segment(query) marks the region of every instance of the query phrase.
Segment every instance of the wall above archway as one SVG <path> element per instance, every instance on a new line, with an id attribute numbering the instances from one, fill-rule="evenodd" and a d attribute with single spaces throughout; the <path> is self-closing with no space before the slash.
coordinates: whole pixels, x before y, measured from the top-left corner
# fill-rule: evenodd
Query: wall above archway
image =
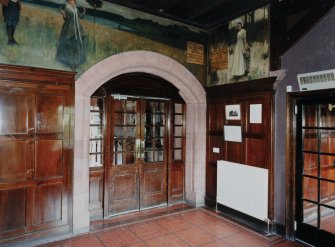
<path id="1" fill-rule="evenodd" d="M 88 231 L 89 227 L 89 213 L 88 209 L 89 197 L 89 129 L 90 97 L 98 88 L 111 79 L 117 76 L 128 73 L 141 72 L 158 76 L 166 80 L 179 89 L 179 93 L 184 100 L 187 106 L 186 119 L 186 149 L 185 172 L 185 186 L 186 200 L 196 206 L 204 206 L 205 187 L 206 133 L 206 93 L 200 82 L 182 65 L 169 57 L 157 53 L 146 51 L 132 51 L 114 55 L 96 64 L 87 71 L 76 81 L 75 94 L 75 134 L 74 157 L 73 198 L 73 231 L 75 234 Z"/>

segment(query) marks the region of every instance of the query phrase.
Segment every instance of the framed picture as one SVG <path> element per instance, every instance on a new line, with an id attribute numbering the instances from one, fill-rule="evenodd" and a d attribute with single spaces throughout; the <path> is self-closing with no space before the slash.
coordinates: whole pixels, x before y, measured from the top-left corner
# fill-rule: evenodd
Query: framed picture
<path id="1" fill-rule="evenodd" d="M 226 114 L 226 120 L 240 120 L 241 118 L 241 114 L 240 105 L 238 104 L 234 104 L 236 105 L 227 105 L 225 106 Z"/>

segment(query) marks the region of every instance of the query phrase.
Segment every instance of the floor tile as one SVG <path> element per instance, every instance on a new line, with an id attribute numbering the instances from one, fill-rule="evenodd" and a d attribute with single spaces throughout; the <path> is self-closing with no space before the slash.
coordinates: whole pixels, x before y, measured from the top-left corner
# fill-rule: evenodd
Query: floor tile
<path id="1" fill-rule="evenodd" d="M 190 222 L 195 225 L 205 225 L 209 223 L 220 223 L 221 221 L 221 220 L 213 215 L 210 215 L 203 211 L 199 210 L 193 210 L 182 214 L 183 217 Z"/>
<path id="2" fill-rule="evenodd" d="M 142 242 L 138 243 L 132 244 L 131 245 L 127 245 L 127 247 L 147 247 L 149 246 Z"/>
<path id="3" fill-rule="evenodd" d="M 192 227 L 192 224 L 187 221 L 181 216 L 177 215 L 179 216 L 174 216 L 164 217 L 156 221 L 157 223 L 166 229 L 171 233 L 180 231 Z"/>
<path id="4" fill-rule="evenodd" d="M 139 217 L 136 223 L 134 218 L 130 223 L 124 222 L 124 217 L 120 218 L 123 224 L 109 228 L 100 228 L 104 231 L 96 231 L 84 236 L 58 242 L 42 245 L 44 247 L 119 247 L 123 246 L 128 247 L 185 247 L 190 246 L 213 247 L 301 247 L 306 246 L 296 242 L 286 240 L 278 236 L 266 237 L 249 230 L 244 227 L 224 219 L 209 211 L 202 209 L 188 209 L 187 211 L 175 212 L 171 214 L 159 215 L 152 218 L 145 218 Z M 118 223 L 116 218 L 110 221 Z"/>
<path id="5" fill-rule="evenodd" d="M 214 241 L 217 240 L 217 237 L 201 229 L 194 227 L 193 227 L 186 230 L 183 230 L 179 232 L 176 232 L 175 235 L 179 237 L 179 238 L 183 240 L 187 243 L 192 246 L 198 246 L 206 244 Z"/>
<path id="6" fill-rule="evenodd" d="M 79 238 L 75 238 L 70 240 L 68 240 L 62 243 L 62 247 L 104 247 L 102 243 L 99 241 L 97 237 L 93 235 L 89 235 L 89 236 Z"/>
<path id="7" fill-rule="evenodd" d="M 146 240 L 151 238 L 155 238 L 160 236 L 169 234 L 169 232 L 164 228 L 154 221 L 148 221 L 150 222 L 145 222 L 136 224 L 129 226 L 129 230 L 135 234 L 136 236 L 142 240 Z"/>
<path id="8" fill-rule="evenodd" d="M 61 247 L 61 245 L 59 244 L 50 244 L 52 245 L 46 244 L 48 245 L 42 245 L 42 247 L 44 246 L 47 247 Z"/>
<path id="9" fill-rule="evenodd" d="M 218 238 L 222 238 L 235 233 L 241 232 L 241 230 L 237 227 L 230 225 L 232 224 L 222 222 L 220 223 L 210 223 L 206 225 L 203 225 L 199 226 L 199 227 L 207 232 L 212 234 Z"/>
<path id="10" fill-rule="evenodd" d="M 145 241 L 146 244 L 150 247 L 188 247 L 189 245 L 185 243 L 185 242 L 174 235 L 166 235 L 164 236 L 152 239 Z"/>
<path id="11" fill-rule="evenodd" d="M 141 242 L 141 240 L 137 237 L 130 231 L 127 228 L 123 227 L 121 228 L 113 229 L 113 230 L 102 233 L 97 235 L 98 237 L 101 241 L 107 247 L 119 247 L 135 243 Z"/>
<path id="12" fill-rule="evenodd" d="M 237 247 L 242 247 L 246 246 L 251 247 L 265 247 L 270 246 L 270 244 L 264 240 L 261 239 L 250 235 L 246 233 L 243 232 L 239 233 L 233 234 L 223 238 L 222 240 L 232 246 Z"/>
<path id="13" fill-rule="evenodd" d="M 218 240 L 213 242 L 200 246 L 203 247 L 230 247 L 232 246 L 228 244 L 221 240 Z"/>

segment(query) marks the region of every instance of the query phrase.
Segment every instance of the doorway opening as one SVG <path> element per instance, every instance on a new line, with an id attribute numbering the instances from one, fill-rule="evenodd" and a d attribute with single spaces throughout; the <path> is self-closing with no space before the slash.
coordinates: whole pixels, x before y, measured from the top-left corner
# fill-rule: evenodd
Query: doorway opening
<path id="1" fill-rule="evenodd" d="M 99 88 L 91 97 L 90 114 L 90 184 L 89 193 L 90 203 L 89 207 L 91 220 L 105 218 L 115 215 L 161 206 L 168 205 L 184 201 L 185 195 L 184 180 L 185 168 L 185 142 L 186 138 L 185 121 L 186 108 L 184 102 L 178 93 L 178 89 L 163 79 L 149 74 L 141 73 L 132 73 L 122 75 L 112 79 Z"/>
<path id="2" fill-rule="evenodd" d="M 327 97 L 326 95 L 315 94 L 296 99 L 295 106 L 297 110 L 296 121 L 296 217 L 297 227 L 295 235 L 299 239 L 314 246 L 329 246 L 329 243 L 335 243 L 335 226 L 334 222 L 335 216 L 335 119 L 335 103 L 333 95 Z"/>
<path id="3" fill-rule="evenodd" d="M 89 164 L 90 102 L 92 94 L 101 86 L 111 79 L 124 74 L 141 72 L 151 74 L 159 77 L 169 82 L 179 90 L 179 94 L 185 102 L 187 107 L 186 122 L 187 130 L 186 134 L 185 167 L 185 200 L 195 206 L 203 206 L 205 195 L 205 176 L 206 144 L 206 93 L 203 87 L 196 77 L 181 64 L 173 59 L 158 53 L 147 51 L 130 51 L 111 56 L 93 66 L 76 80 L 75 97 L 75 124 L 75 133 L 74 156 L 73 183 L 73 234 L 79 234 L 89 231 L 90 222 L 89 209 Z"/>

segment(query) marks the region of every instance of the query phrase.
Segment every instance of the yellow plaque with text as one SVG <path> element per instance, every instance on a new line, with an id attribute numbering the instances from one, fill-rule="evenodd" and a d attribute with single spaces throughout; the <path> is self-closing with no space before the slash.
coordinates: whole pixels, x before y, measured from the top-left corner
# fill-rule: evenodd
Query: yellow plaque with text
<path id="1" fill-rule="evenodd" d="M 187 62 L 190 63 L 202 65 L 204 65 L 204 45 L 192 42 L 187 42 Z"/>
<path id="2" fill-rule="evenodd" d="M 215 50 L 210 53 L 211 69 L 212 73 L 213 72 L 221 70 L 224 70 L 228 68 L 228 47 L 222 47 L 220 48 Z"/>

